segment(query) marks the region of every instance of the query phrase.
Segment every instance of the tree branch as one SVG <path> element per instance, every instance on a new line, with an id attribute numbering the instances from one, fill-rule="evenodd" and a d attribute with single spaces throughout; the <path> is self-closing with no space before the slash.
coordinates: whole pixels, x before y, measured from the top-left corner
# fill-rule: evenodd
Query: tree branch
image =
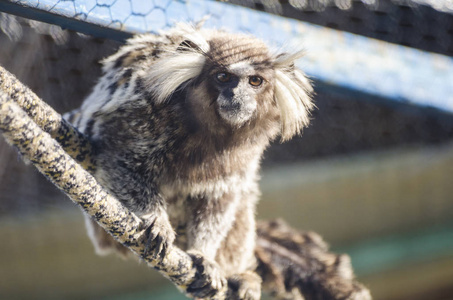
<path id="1" fill-rule="evenodd" d="M 91 144 L 86 137 L 64 119 L 53 108 L 43 101 L 27 87 L 23 84 L 13 75 L 0 66 L 0 91 L 6 94 L 8 99 L 15 101 L 40 128 L 44 131 L 48 133 L 62 145 L 63 149 L 83 167 L 91 172 L 94 171 L 94 155 L 92 155 L 92 149 Z"/>

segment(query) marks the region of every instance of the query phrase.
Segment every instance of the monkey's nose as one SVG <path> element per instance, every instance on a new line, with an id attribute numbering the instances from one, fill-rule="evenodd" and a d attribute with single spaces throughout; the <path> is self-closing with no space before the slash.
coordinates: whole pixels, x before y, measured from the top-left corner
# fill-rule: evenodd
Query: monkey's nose
<path id="1" fill-rule="evenodd" d="M 234 98 L 234 93 L 232 89 L 226 89 L 221 92 L 223 93 L 221 93 L 224 98 L 227 99 L 233 100 Z"/>
<path id="2" fill-rule="evenodd" d="M 222 104 L 220 107 L 221 110 L 228 111 L 236 111 L 240 110 L 241 106 L 240 102 L 232 101 L 231 102 Z"/>

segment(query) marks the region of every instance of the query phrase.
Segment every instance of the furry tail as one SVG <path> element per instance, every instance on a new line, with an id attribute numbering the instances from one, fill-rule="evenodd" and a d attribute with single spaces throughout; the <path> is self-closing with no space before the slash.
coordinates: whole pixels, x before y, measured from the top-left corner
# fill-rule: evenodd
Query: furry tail
<path id="1" fill-rule="evenodd" d="M 312 300 L 372 300 L 369 290 L 355 280 L 349 257 L 345 255 L 339 255 L 328 252 L 328 247 L 318 234 L 311 232 L 300 232 L 291 228 L 281 220 L 265 222 L 259 222 L 257 226 L 257 245 L 255 249 L 255 254 L 258 260 L 257 272 L 263 280 L 263 288 L 277 299 Z"/>

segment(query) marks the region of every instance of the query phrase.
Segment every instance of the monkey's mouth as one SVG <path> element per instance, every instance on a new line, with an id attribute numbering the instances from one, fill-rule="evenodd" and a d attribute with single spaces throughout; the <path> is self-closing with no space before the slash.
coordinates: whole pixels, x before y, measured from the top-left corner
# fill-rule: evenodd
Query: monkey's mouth
<path id="1" fill-rule="evenodd" d="M 239 113 L 241 109 L 241 107 L 240 103 L 229 103 L 225 104 L 219 105 L 219 110 L 222 112 L 228 113 L 235 114 Z"/>
<path id="2" fill-rule="evenodd" d="M 253 109 L 244 105 L 241 105 L 241 103 L 226 103 L 219 106 L 218 112 L 221 118 L 231 125 L 235 127 L 240 127 L 250 119 L 253 114 Z"/>

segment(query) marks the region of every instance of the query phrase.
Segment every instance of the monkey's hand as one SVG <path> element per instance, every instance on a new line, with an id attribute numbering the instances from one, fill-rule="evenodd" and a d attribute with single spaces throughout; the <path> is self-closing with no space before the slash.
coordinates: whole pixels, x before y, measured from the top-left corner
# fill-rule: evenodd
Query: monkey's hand
<path id="1" fill-rule="evenodd" d="M 145 243 L 144 256 L 153 255 L 156 259 L 159 255 L 164 258 L 168 249 L 172 246 L 175 239 L 175 233 L 169 221 L 168 217 L 166 213 L 155 213 L 151 214 L 148 214 L 144 216 L 141 216 L 144 222 L 145 234 Z"/>
<path id="2" fill-rule="evenodd" d="M 228 278 L 228 284 L 231 288 L 229 290 L 231 294 L 228 295 L 227 299 L 242 300 L 257 300 L 261 299 L 261 277 L 256 273 L 252 271 L 246 271 L 246 272 L 232 276 Z"/>
<path id="3" fill-rule="evenodd" d="M 217 294 L 220 291 L 227 288 L 227 283 L 223 273 L 217 263 L 209 260 L 203 256 L 203 254 L 197 251 L 193 250 L 189 250 L 188 253 L 190 255 L 197 270 L 196 279 L 191 283 L 187 289 L 187 293 L 188 293 L 195 298 L 211 298 Z"/>

